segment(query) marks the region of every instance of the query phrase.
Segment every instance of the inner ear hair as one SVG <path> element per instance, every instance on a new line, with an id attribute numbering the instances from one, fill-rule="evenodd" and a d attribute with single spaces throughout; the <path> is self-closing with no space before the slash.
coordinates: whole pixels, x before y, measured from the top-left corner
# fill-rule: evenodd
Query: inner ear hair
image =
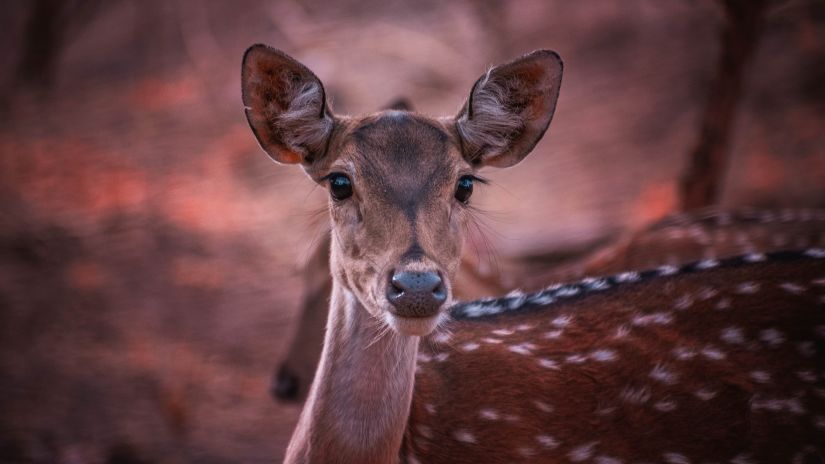
<path id="1" fill-rule="evenodd" d="M 466 105 L 465 116 L 458 121 L 457 129 L 463 143 L 467 158 L 477 163 L 481 162 L 485 152 L 503 152 L 510 143 L 524 128 L 524 121 L 510 103 L 511 91 L 501 83 L 491 78 L 492 68 L 474 84 Z"/>
<path id="2" fill-rule="evenodd" d="M 289 102 L 285 111 L 273 118 L 273 126 L 281 135 L 286 146 L 302 153 L 304 162 L 309 163 L 313 162 L 315 157 L 321 157 L 326 150 L 326 145 L 333 128 L 333 120 L 325 114 L 326 105 L 324 89 L 319 81 L 297 82 L 293 81 L 285 90 Z"/>
<path id="3" fill-rule="evenodd" d="M 324 155 L 335 122 L 328 107 L 322 83 L 308 68 L 279 50 L 263 45 L 254 45 L 248 49 L 244 56 L 242 70 L 242 95 L 248 122 L 261 146 L 274 160 L 283 163 L 300 163 L 309 164 Z"/>
<path id="4" fill-rule="evenodd" d="M 509 63 L 492 68 L 477 80 L 473 87 L 469 97 L 455 121 L 456 130 L 460 138 L 465 158 L 473 164 L 506 167 L 517 163 L 529 153 L 543 136 L 553 116 L 560 88 L 563 64 L 557 53 L 547 50 L 538 50 Z"/>

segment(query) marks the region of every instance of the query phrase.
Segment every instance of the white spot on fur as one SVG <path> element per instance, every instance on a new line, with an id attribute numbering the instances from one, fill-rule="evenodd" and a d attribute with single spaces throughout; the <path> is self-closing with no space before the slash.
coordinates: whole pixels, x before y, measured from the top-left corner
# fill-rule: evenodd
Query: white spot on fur
<path id="1" fill-rule="evenodd" d="M 690 360 L 696 356 L 696 352 L 690 349 L 683 347 L 677 347 L 672 350 L 675 357 L 680 360 Z"/>
<path id="2" fill-rule="evenodd" d="M 474 304 L 470 304 L 464 307 L 464 312 L 469 317 L 477 317 L 490 314 L 494 314 L 500 312 L 500 310 L 497 306 L 475 303 Z"/>
<path id="3" fill-rule="evenodd" d="M 675 410 L 677 407 L 677 402 L 670 400 L 663 400 L 654 404 L 654 408 L 660 411 L 665 412 L 669 412 Z"/>
<path id="4" fill-rule="evenodd" d="M 825 277 L 820 277 L 822 278 L 818 278 L 811 281 L 811 284 L 817 286 L 825 286 Z"/>
<path id="5" fill-rule="evenodd" d="M 508 309 L 516 309 L 524 305 L 527 298 L 521 291 L 515 290 L 506 295 L 508 300 L 507 305 Z"/>
<path id="6" fill-rule="evenodd" d="M 810 257 L 817 258 L 822 259 L 820 258 L 825 258 L 825 249 L 821 248 L 810 248 L 804 252 L 804 254 Z"/>
<path id="7" fill-rule="evenodd" d="M 516 326 L 515 330 L 520 331 L 528 331 L 534 328 L 534 325 L 530 324 L 521 324 L 517 326 Z"/>
<path id="8" fill-rule="evenodd" d="M 490 344 L 499 344 L 503 343 L 503 340 L 495 338 L 490 337 L 486 337 L 482 339 L 482 343 L 483 342 Z"/>
<path id="9" fill-rule="evenodd" d="M 449 356 L 449 354 L 447 353 L 440 353 L 434 356 L 434 360 L 438 362 L 443 362 L 447 360 Z"/>
<path id="10" fill-rule="evenodd" d="M 422 352 L 419 352 L 417 357 L 417 361 L 423 363 L 431 362 L 432 358 L 430 355 Z"/>
<path id="11" fill-rule="evenodd" d="M 555 409 L 550 405 L 544 402 L 538 400 L 534 400 L 533 403 L 536 407 L 538 409 L 544 412 L 548 413 L 552 413 Z"/>
<path id="12" fill-rule="evenodd" d="M 553 449 L 557 448 L 560 444 L 560 442 L 551 436 L 547 435 L 537 435 L 535 438 L 538 443 L 544 448 Z"/>
<path id="13" fill-rule="evenodd" d="M 624 283 L 625 282 L 634 282 L 640 280 L 640 273 L 633 271 L 631 272 L 625 272 L 618 274 L 615 278 L 616 282 Z"/>
<path id="14" fill-rule="evenodd" d="M 622 464 L 621 460 L 613 457 L 602 455 L 595 457 L 593 461 L 596 464 Z"/>
<path id="15" fill-rule="evenodd" d="M 577 295 L 580 293 L 580 288 L 573 286 L 565 286 L 558 289 L 554 294 L 558 297 L 569 297 Z"/>
<path id="16" fill-rule="evenodd" d="M 714 259 L 705 259 L 696 264 L 696 268 L 704 270 L 705 269 L 710 269 L 719 266 L 720 262 L 718 260 Z"/>
<path id="17" fill-rule="evenodd" d="M 712 288 L 708 287 L 704 287 L 699 291 L 698 295 L 698 299 L 705 301 L 714 297 L 718 294 L 718 291 Z"/>
<path id="18" fill-rule="evenodd" d="M 726 358 L 726 354 L 720 350 L 711 345 L 709 345 L 702 349 L 701 354 L 705 357 L 710 360 L 721 360 Z"/>
<path id="19" fill-rule="evenodd" d="M 625 338 L 630 332 L 630 328 L 626 325 L 622 325 L 617 328 L 615 333 L 613 337 L 617 339 Z"/>
<path id="20" fill-rule="evenodd" d="M 741 344 L 745 342 L 744 334 L 742 329 L 738 327 L 729 327 L 722 330 L 721 339 L 725 342 L 731 344 Z"/>
<path id="21" fill-rule="evenodd" d="M 753 371 L 749 373 L 750 378 L 756 382 L 764 384 L 770 382 L 771 378 L 770 374 L 764 371 Z"/>
<path id="22" fill-rule="evenodd" d="M 558 364 L 554 361 L 550 359 L 544 358 L 539 358 L 538 361 L 539 365 L 545 368 L 550 369 L 558 370 L 559 368 Z"/>
<path id="23" fill-rule="evenodd" d="M 527 298 L 532 303 L 538 305 L 547 305 L 556 301 L 556 300 L 551 294 L 537 293 Z"/>
<path id="24" fill-rule="evenodd" d="M 665 265 L 658 268 L 657 271 L 660 276 L 667 276 L 675 274 L 678 272 L 678 268 L 674 266 L 670 265 Z"/>
<path id="25" fill-rule="evenodd" d="M 566 362 L 572 364 L 579 364 L 584 363 L 587 359 L 586 357 L 579 354 L 571 354 L 573 355 L 568 355 L 565 359 Z"/>
<path id="26" fill-rule="evenodd" d="M 590 354 L 590 358 L 595 361 L 602 362 L 608 362 L 613 361 L 617 359 L 617 354 L 614 350 L 606 349 L 601 349 L 595 351 Z"/>
<path id="27" fill-rule="evenodd" d="M 597 278 L 587 278 L 582 281 L 583 285 L 584 284 L 592 291 L 601 291 L 610 288 L 609 283 L 605 279 Z"/>
<path id="28" fill-rule="evenodd" d="M 426 411 L 431 415 L 437 414 L 436 413 L 436 409 L 434 405 L 432 404 L 426 404 L 425 407 Z"/>
<path id="29" fill-rule="evenodd" d="M 462 345 L 461 349 L 466 352 L 470 352 L 475 350 L 479 348 L 480 344 L 473 342 L 469 342 Z"/>
<path id="30" fill-rule="evenodd" d="M 755 394 L 751 401 L 751 409 L 754 411 L 766 410 L 772 412 L 788 412 L 797 415 L 804 414 L 806 411 L 798 398 L 772 398 L 764 399 Z"/>
<path id="31" fill-rule="evenodd" d="M 499 419 L 499 415 L 497 411 L 493 409 L 485 408 L 486 409 L 482 409 L 479 411 L 479 415 L 482 419 L 491 420 L 497 420 Z"/>
<path id="32" fill-rule="evenodd" d="M 740 454 L 736 456 L 729 462 L 732 464 L 756 464 L 756 461 L 755 461 L 747 455 L 745 454 Z"/>
<path id="33" fill-rule="evenodd" d="M 684 310 L 689 308 L 693 303 L 693 298 L 690 297 L 690 295 L 684 295 L 679 298 L 673 306 L 675 308 L 680 311 L 684 311 Z"/>
<path id="34" fill-rule="evenodd" d="M 508 347 L 508 350 L 515 353 L 523 355 L 533 355 L 531 350 L 537 347 L 531 343 L 520 343 L 522 344 L 513 345 Z"/>
<path id="35" fill-rule="evenodd" d="M 460 430 L 456 430 L 453 434 L 456 440 L 460 441 L 460 442 L 473 444 L 476 443 L 476 439 L 474 435 L 470 432 L 461 428 Z"/>
<path id="36" fill-rule="evenodd" d="M 563 330 L 560 329 L 558 330 L 549 331 L 544 334 L 544 338 L 549 339 L 556 339 L 560 337 L 563 333 Z"/>
<path id="37" fill-rule="evenodd" d="M 761 262 L 766 260 L 767 259 L 765 255 L 761 253 L 748 253 L 744 258 L 745 261 L 750 263 Z"/>
<path id="38" fill-rule="evenodd" d="M 446 344 L 450 342 L 451 338 L 450 334 L 445 332 L 444 333 L 440 333 L 434 337 L 433 336 L 433 340 L 437 343 L 442 344 Z"/>
<path id="39" fill-rule="evenodd" d="M 693 393 L 696 397 L 703 401 L 708 401 L 716 397 L 718 393 L 707 388 L 703 388 Z"/>
<path id="40" fill-rule="evenodd" d="M 673 317 L 670 313 L 662 312 L 650 313 L 652 314 L 639 315 L 635 316 L 631 321 L 633 325 L 640 326 L 645 326 L 653 324 L 658 325 L 665 325 L 669 324 L 673 321 Z"/>
<path id="41" fill-rule="evenodd" d="M 751 282 L 743 282 L 736 287 L 734 291 L 740 294 L 753 294 L 759 291 L 760 287 L 759 283 Z"/>
<path id="42" fill-rule="evenodd" d="M 724 310 L 729 309 L 731 304 L 731 300 L 728 298 L 723 298 L 718 301 L 716 305 L 716 309 L 720 310 Z"/>
<path id="43" fill-rule="evenodd" d="M 636 388 L 628 386 L 620 393 L 620 397 L 626 401 L 633 404 L 642 404 L 646 402 L 650 399 L 651 395 L 650 389 L 647 387 L 642 387 Z"/>
<path id="44" fill-rule="evenodd" d="M 784 335 L 776 329 L 772 328 L 771 329 L 767 329 L 760 332 L 760 336 L 759 338 L 770 346 L 775 348 L 781 344 L 785 341 Z"/>
<path id="45" fill-rule="evenodd" d="M 427 426 L 423 425 L 419 425 L 415 427 L 418 434 L 425 438 L 430 439 L 433 437 L 432 430 Z"/>
<path id="46" fill-rule="evenodd" d="M 551 320 L 551 325 L 556 326 L 554 327 L 562 328 L 566 327 L 572 323 L 572 316 L 566 315 L 557 317 L 552 321 Z"/>
<path id="47" fill-rule="evenodd" d="M 667 385 L 672 385 L 678 382 L 678 375 L 668 370 L 667 368 L 660 364 L 656 364 L 649 374 L 651 378 Z"/>
<path id="48" fill-rule="evenodd" d="M 806 290 L 803 286 L 790 282 L 786 282 L 779 285 L 782 289 L 789 293 L 797 295 L 802 294 Z"/>
<path id="49" fill-rule="evenodd" d="M 499 336 L 508 336 L 513 334 L 515 330 L 507 329 L 497 329 L 490 332 L 493 334 Z"/>
<path id="50" fill-rule="evenodd" d="M 685 455 L 678 453 L 669 452 L 662 455 L 664 460 L 667 464 L 691 464 L 691 461 Z"/>
<path id="51" fill-rule="evenodd" d="M 589 459 L 593 456 L 596 445 L 599 443 L 595 441 L 580 446 L 575 448 L 568 453 L 569 459 L 574 462 L 581 462 Z"/>
<path id="52" fill-rule="evenodd" d="M 606 416 L 611 414 L 615 412 L 617 408 L 613 406 L 598 406 L 594 413 L 600 416 Z"/>

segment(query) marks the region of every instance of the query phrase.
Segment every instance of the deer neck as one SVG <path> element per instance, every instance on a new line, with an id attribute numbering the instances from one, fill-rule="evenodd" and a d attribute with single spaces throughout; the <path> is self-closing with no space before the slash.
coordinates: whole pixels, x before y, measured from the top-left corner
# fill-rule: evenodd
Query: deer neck
<path id="1" fill-rule="evenodd" d="M 403 434 L 407 423 L 412 395 L 419 337 L 401 336 L 377 321 L 342 282 L 334 278 L 327 327 L 320 363 L 306 403 L 288 449 L 286 462 L 338 462 L 393 463 L 398 461 Z"/>

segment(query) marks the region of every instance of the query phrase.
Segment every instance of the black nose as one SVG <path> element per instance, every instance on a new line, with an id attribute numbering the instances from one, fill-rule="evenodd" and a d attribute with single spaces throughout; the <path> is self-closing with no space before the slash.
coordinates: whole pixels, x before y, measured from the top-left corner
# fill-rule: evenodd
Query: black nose
<path id="1" fill-rule="evenodd" d="M 435 272 L 399 272 L 392 275 L 386 296 L 392 305 L 394 314 L 405 317 L 428 317 L 434 315 L 446 300 L 447 296 L 446 289 L 440 276 Z"/>
<path id="2" fill-rule="evenodd" d="M 271 390 L 271 394 L 278 400 L 287 401 L 296 400 L 298 395 L 300 383 L 298 376 L 293 373 L 286 365 L 281 365 L 272 383 Z"/>

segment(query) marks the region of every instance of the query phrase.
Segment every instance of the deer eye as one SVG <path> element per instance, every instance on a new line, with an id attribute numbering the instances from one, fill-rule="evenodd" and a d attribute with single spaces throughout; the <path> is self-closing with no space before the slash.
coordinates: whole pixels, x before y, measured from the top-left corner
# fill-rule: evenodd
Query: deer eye
<path id="1" fill-rule="evenodd" d="M 327 177 L 330 185 L 330 192 L 333 199 L 340 201 L 350 197 L 353 193 L 351 180 L 346 175 L 339 173 L 332 173 Z"/>
<path id="2" fill-rule="evenodd" d="M 467 203 L 469 199 L 473 192 L 473 187 L 474 177 L 470 176 L 463 176 L 458 180 L 455 194 L 455 198 L 462 203 Z"/>

